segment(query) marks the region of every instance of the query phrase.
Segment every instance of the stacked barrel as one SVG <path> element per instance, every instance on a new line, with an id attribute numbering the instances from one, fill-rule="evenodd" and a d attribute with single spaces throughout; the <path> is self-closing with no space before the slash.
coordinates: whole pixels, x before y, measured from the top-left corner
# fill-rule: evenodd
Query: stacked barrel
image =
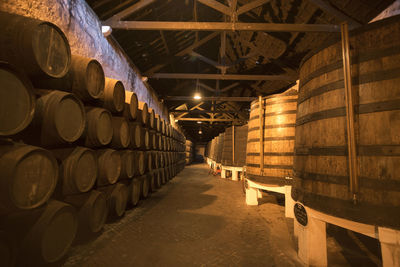
<path id="1" fill-rule="evenodd" d="M 139 102 L 135 94 L 130 92 L 126 93 L 122 82 L 105 76 L 101 65 L 97 60 L 77 55 L 71 55 L 69 44 L 63 32 L 54 24 L 1 12 L 0 21 L 4 26 L 0 31 L 0 146 L 0 238 L 5 247 L 2 262 L 6 266 L 13 266 L 18 258 L 18 264 L 40 264 L 56 262 L 63 257 L 75 238 L 99 232 L 106 221 L 122 217 L 126 208 L 137 205 L 141 198 L 146 198 L 178 173 L 185 165 L 185 152 L 184 136 L 165 121 L 143 102 Z"/>
<path id="2" fill-rule="evenodd" d="M 187 139 L 185 144 L 186 146 L 185 152 L 186 158 L 186 165 L 188 165 L 192 163 L 194 158 L 194 146 L 192 141 L 188 140 Z"/>
<path id="3" fill-rule="evenodd" d="M 226 166 L 239 167 L 243 167 L 246 163 L 246 156 L 247 140 L 248 128 L 246 124 L 242 126 L 234 126 L 227 128 L 224 135 L 224 139 L 222 153 L 222 165 Z"/>

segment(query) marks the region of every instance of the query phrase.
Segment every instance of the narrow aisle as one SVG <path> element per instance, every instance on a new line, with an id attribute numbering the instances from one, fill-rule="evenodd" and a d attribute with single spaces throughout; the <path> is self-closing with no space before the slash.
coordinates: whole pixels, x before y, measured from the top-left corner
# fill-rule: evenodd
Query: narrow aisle
<path id="1" fill-rule="evenodd" d="M 297 259 L 293 243 L 289 236 L 290 227 L 284 217 L 284 208 L 276 204 L 274 198 L 267 198 L 268 203 L 255 207 L 246 206 L 240 183 L 222 179 L 208 175 L 208 168 L 206 164 L 188 166 L 176 177 L 136 208 L 128 211 L 123 219 L 118 222 L 107 225 L 103 233 L 94 241 L 84 244 L 74 246 L 64 266 L 225 266 L 301 266 Z"/>

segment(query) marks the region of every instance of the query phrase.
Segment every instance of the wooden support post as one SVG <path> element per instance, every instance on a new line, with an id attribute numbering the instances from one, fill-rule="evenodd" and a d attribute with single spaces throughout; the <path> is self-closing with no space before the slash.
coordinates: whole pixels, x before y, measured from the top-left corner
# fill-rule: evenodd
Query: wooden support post
<path id="1" fill-rule="evenodd" d="M 343 62 L 344 78 L 345 88 L 346 110 L 347 134 L 348 155 L 349 163 L 350 190 L 353 195 L 353 201 L 356 202 L 357 200 L 358 187 L 357 166 L 356 143 L 355 136 L 355 132 L 354 99 L 354 94 L 352 86 L 351 77 L 351 64 L 350 59 L 348 27 L 347 23 L 341 23 L 342 51 Z"/>
<path id="2" fill-rule="evenodd" d="M 264 175 L 263 174 L 264 166 L 264 130 L 263 132 L 264 126 L 263 128 L 264 122 L 263 105 L 262 96 L 259 96 L 259 126 L 260 144 L 260 176 Z"/>
<path id="3" fill-rule="evenodd" d="M 235 127 L 233 124 L 232 129 L 232 163 L 234 167 L 235 165 Z"/>

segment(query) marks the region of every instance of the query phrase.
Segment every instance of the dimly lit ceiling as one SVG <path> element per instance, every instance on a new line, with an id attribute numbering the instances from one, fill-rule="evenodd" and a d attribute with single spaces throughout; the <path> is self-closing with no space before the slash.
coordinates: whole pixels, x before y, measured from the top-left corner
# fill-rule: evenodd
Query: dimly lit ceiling
<path id="1" fill-rule="evenodd" d="M 268 95 L 284 91 L 295 83 L 299 66 L 304 56 L 312 50 L 322 46 L 327 40 L 340 37 L 339 33 L 317 32 L 216 31 L 183 31 L 137 30 L 113 29 L 112 34 L 144 76 L 149 76 L 148 83 L 154 88 L 160 98 L 164 100 L 170 111 L 192 109 L 194 113 L 186 114 L 181 111 L 174 115 L 179 118 L 210 118 L 211 114 L 205 111 L 226 111 L 220 114 L 214 112 L 214 118 L 218 121 L 204 121 L 200 124 L 195 121 L 179 121 L 188 138 L 194 141 L 207 141 L 234 123 L 240 123 L 248 117 L 249 101 L 238 102 L 228 98 L 201 104 L 201 100 L 179 100 L 170 96 L 193 96 L 197 90 L 202 96 L 235 97 L 254 97 L 260 95 Z M 150 21 L 213 22 L 274 23 L 295 24 L 338 24 L 346 19 L 352 27 L 357 27 L 366 24 L 394 1 L 390 0 L 284 0 L 164 0 L 86 0 L 102 21 L 106 21 L 122 12 L 127 12 L 122 21 Z M 158 73 L 180 73 L 262 75 L 284 75 L 290 78 L 283 80 L 247 80 L 175 79 L 151 78 Z M 247 10 L 250 4 L 254 4 L 254 8 Z M 230 10 L 232 14 L 220 10 Z M 200 128 L 203 134 L 197 134 Z M 135 10 L 131 15 L 128 10 Z"/>

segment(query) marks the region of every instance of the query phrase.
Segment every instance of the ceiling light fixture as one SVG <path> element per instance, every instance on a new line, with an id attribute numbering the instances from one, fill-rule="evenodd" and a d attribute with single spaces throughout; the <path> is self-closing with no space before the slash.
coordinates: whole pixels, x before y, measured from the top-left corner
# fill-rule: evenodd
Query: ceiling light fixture
<path id="1" fill-rule="evenodd" d="M 194 96 L 194 99 L 199 100 L 202 98 L 200 94 L 198 93 L 197 92 Z"/>
<path id="2" fill-rule="evenodd" d="M 107 26 L 102 26 L 101 28 L 102 32 L 105 37 L 109 36 L 112 32 L 112 28 L 111 27 L 106 25 Z"/>
<path id="3" fill-rule="evenodd" d="M 198 133 L 201 134 L 202 134 L 202 131 L 200 129 Z"/>
<path id="4" fill-rule="evenodd" d="M 201 121 L 197 121 L 198 124 L 201 124 L 203 122 Z"/>

